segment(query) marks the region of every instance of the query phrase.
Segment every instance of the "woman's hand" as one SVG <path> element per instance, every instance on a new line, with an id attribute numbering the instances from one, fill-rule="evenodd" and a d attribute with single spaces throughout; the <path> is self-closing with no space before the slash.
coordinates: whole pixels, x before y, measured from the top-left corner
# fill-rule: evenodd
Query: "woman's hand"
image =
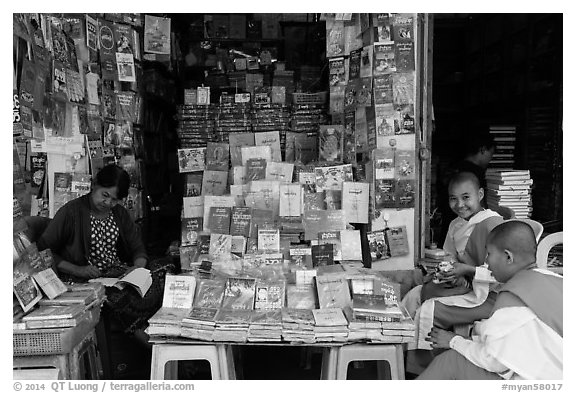
<path id="1" fill-rule="evenodd" d="M 433 327 L 428 335 L 424 340 L 431 342 L 433 348 L 438 349 L 444 348 L 449 349 L 451 340 L 456 334 L 452 332 L 444 330 L 439 328 Z"/>
<path id="2" fill-rule="evenodd" d="M 78 266 L 75 270 L 74 275 L 78 276 L 78 277 L 90 279 L 97 278 L 101 276 L 101 274 L 100 270 L 96 267 L 92 265 L 87 265 L 85 266 Z"/>

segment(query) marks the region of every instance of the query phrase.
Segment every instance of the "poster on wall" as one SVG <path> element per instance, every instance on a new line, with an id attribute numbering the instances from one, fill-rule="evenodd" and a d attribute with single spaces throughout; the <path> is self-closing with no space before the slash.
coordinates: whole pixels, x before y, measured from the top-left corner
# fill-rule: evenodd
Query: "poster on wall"
<path id="1" fill-rule="evenodd" d="M 163 54 L 170 54 L 170 32 L 171 20 L 168 18 L 157 17 L 149 15 L 145 15 L 144 44 L 144 51 L 148 53 Z"/>

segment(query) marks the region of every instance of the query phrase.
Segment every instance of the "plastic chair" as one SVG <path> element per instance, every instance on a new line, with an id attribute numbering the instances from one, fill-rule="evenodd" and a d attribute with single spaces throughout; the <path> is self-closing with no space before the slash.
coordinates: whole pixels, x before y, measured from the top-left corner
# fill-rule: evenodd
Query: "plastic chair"
<path id="1" fill-rule="evenodd" d="M 210 364 L 212 380 L 232 379 L 235 378 L 233 360 L 231 350 L 222 344 L 211 345 L 197 344 L 154 344 L 152 350 L 151 373 L 150 380 L 177 379 L 177 361 L 182 360 L 207 360 Z M 167 373 L 165 366 L 168 364 Z"/>
<path id="2" fill-rule="evenodd" d="M 377 345 L 361 344 L 343 345 L 338 351 L 337 360 L 336 379 L 343 380 L 347 378 L 347 371 L 349 363 L 355 361 L 364 361 L 377 360 L 377 370 L 379 379 L 383 378 L 386 373 L 382 363 L 384 361 L 389 363 L 390 367 L 390 376 L 392 380 L 405 380 L 404 365 L 404 360 L 402 344 Z"/>
<path id="3" fill-rule="evenodd" d="M 538 243 L 537 250 L 536 261 L 537 259 L 537 267 L 545 269 L 547 268 L 549 251 L 555 246 L 563 243 L 563 231 L 550 234 L 545 237 Z"/>
<path id="4" fill-rule="evenodd" d="M 515 218 L 515 213 L 511 208 L 503 206 L 498 206 L 493 210 L 496 212 L 501 215 L 504 220 L 513 219 Z"/>
<path id="5" fill-rule="evenodd" d="M 535 235 L 536 241 L 538 243 L 543 233 L 544 228 L 542 224 L 537 221 L 531 219 L 523 218 L 522 219 L 518 218 L 515 218 L 508 221 L 519 221 L 524 222 L 532 227 L 533 230 Z"/>

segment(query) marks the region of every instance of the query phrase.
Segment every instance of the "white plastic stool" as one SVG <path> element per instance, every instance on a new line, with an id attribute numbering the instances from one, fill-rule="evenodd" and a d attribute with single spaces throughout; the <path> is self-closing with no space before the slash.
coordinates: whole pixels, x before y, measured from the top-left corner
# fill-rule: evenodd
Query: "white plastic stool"
<path id="1" fill-rule="evenodd" d="M 177 362 L 180 360 L 205 360 L 210 363 L 211 375 L 213 380 L 229 379 L 235 378 L 233 358 L 229 347 L 222 344 L 218 345 L 171 344 L 154 344 L 152 350 L 151 372 L 150 379 L 154 380 L 173 379 L 177 379 Z M 168 371 L 165 373 L 165 366 L 170 362 L 174 362 L 168 365 Z"/>
<path id="2" fill-rule="evenodd" d="M 352 344 L 350 345 L 345 345 L 339 348 L 337 358 L 336 379 L 347 379 L 347 371 L 349 363 L 355 361 L 368 361 L 373 360 L 377 361 L 377 371 L 379 380 L 385 376 L 383 361 L 388 362 L 390 366 L 390 376 L 392 380 L 405 380 L 403 352 L 402 344 L 371 345 L 367 344 Z"/>
<path id="3" fill-rule="evenodd" d="M 320 380 L 332 380 L 336 379 L 336 373 L 338 361 L 338 355 L 340 347 L 326 347 L 328 348 L 323 348 L 322 359 L 321 373 Z"/>

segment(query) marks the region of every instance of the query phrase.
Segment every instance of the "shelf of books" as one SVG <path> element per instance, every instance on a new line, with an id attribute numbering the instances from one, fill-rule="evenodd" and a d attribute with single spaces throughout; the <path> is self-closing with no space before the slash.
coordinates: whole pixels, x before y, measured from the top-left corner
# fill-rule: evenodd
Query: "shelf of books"
<path id="1" fill-rule="evenodd" d="M 414 323 L 398 305 L 398 285 L 385 278 L 381 270 L 412 269 L 414 265 L 414 230 L 418 172 L 415 129 L 416 91 L 415 37 L 419 24 L 416 14 L 322 14 L 326 24 L 327 49 L 330 87 L 328 92 L 292 90 L 306 84 L 293 76 L 310 78 L 308 74 L 294 73 L 282 64 L 274 65 L 284 79 L 265 77 L 257 61 L 249 73 L 242 72 L 245 64 L 235 61 L 235 70 L 226 74 L 236 84 L 236 93 L 221 93 L 207 85 L 185 90 L 183 104 L 179 109 L 179 138 L 178 161 L 184 187 L 179 254 L 182 271 L 196 280 L 189 294 L 192 305 L 175 310 L 166 304 L 151 321 L 148 334 L 188 337 L 196 340 L 242 342 L 341 342 L 361 340 L 398 343 L 413 340 Z"/>
<path id="2" fill-rule="evenodd" d="M 495 148 L 493 156 L 489 166 L 499 169 L 514 169 L 515 164 L 516 130 L 516 126 L 504 125 L 491 125 L 489 128 L 489 134 L 493 137 Z"/>
<path id="3" fill-rule="evenodd" d="M 169 19 L 137 14 L 36 14 L 14 14 L 14 35 L 20 46 L 15 48 L 15 57 L 22 70 L 15 73 L 15 86 L 14 127 L 21 166 L 28 180 L 26 192 L 20 195 L 26 214 L 53 217 L 59 207 L 69 200 L 89 192 L 91 178 L 100 168 L 109 163 L 115 163 L 127 170 L 131 177 L 131 187 L 124 205 L 135 220 L 143 216 L 141 172 L 142 156 L 141 136 L 143 119 L 142 72 L 143 55 L 149 53 L 170 53 L 169 37 L 150 29 L 151 25 L 170 30 Z M 21 46 L 26 50 L 17 50 Z"/>

